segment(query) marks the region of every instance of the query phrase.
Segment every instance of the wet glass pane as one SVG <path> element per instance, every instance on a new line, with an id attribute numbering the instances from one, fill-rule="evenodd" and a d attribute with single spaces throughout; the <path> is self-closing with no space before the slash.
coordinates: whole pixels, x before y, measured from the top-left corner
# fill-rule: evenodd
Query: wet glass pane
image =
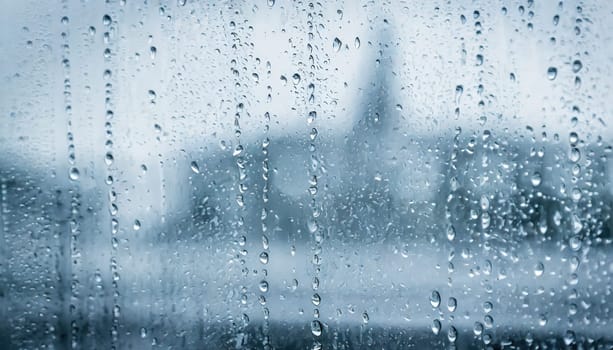
<path id="1" fill-rule="evenodd" d="M 78 0 L 48 1 L 4 1 L 0 17 L 0 268 L 0 349 L 236 349 L 609 348 L 613 346 L 613 241 L 613 111 L 611 100 L 613 81 L 613 1 L 314 1 Z"/>

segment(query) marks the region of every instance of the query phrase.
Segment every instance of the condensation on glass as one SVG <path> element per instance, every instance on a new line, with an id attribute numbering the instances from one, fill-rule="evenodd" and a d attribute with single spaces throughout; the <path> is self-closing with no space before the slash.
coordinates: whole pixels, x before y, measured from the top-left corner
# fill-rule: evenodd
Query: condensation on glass
<path id="1" fill-rule="evenodd" d="M 613 3 L 608 1 L 231 1 L 67 0 L 52 2 L 28 0 L 3 3 L 0 62 L 0 347 L 8 349 L 218 349 L 597 348 L 613 347 L 613 242 L 613 116 L 611 100 L 613 81 Z"/>

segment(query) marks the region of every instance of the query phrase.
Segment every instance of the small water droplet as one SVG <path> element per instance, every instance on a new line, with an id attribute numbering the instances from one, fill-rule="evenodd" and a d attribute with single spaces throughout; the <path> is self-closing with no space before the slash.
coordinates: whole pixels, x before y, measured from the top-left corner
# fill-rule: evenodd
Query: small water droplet
<path id="1" fill-rule="evenodd" d="M 572 236 L 569 240 L 569 245 L 572 251 L 578 251 L 580 250 L 582 246 L 582 242 L 580 237 L 578 236 Z"/>
<path id="2" fill-rule="evenodd" d="M 150 57 L 152 60 L 155 59 L 157 52 L 157 48 L 155 46 L 151 46 L 150 49 Z"/>
<path id="3" fill-rule="evenodd" d="M 572 64 L 572 69 L 574 73 L 578 73 L 582 68 L 582 62 L 579 60 L 574 60 Z"/>
<path id="4" fill-rule="evenodd" d="M 314 306 L 319 306 L 321 302 L 321 298 L 319 294 L 318 293 L 314 293 L 311 300 Z"/>
<path id="5" fill-rule="evenodd" d="M 573 331 L 569 330 L 567 330 L 564 336 L 564 342 L 566 346 L 568 346 L 572 345 L 575 341 L 575 334 Z"/>
<path id="6" fill-rule="evenodd" d="M 359 49 L 361 45 L 361 42 L 359 37 L 355 37 L 354 42 L 354 47 L 357 49 Z"/>
<path id="7" fill-rule="evenodd" d="M 447 238 L 449 241 L 453 241 L 455 239 L 456 235 L 456 231 L 454 227 L 455 226 L 449 225 L 447 229 Z"/>
<path id="8" fill-rule="evenodd" d="M 342 44 L 341 40 L 337 37 L 335 37 L 333 41 L 333 48 L 335 52 L 339 52 L 342 46 Z"/>
<path id="9" fill-rule="evenodd" d="M 192 161 L 190 164 L 191 169 L 194 173 L 199 174 L 200 172 L 199 166 L 197 162 L 196 161 Z"/>
<path id="10" fill-rule="evenodd" d="M 480 336 L 483 333 L 484 327 L 481 322 L 475 322 L 473 328 L 473 332 L 476 336 Z"/>
<path id="11" fill-rule="evenodd" d="M 137 219 L 135 219 L 133 225 L 133 229 L 136 231 L 140 230 L 141 226 L 141 222 Z"/>
<path id="12" fill-rule="evenodd" d="M 273 7 L 275 4 L 275 0 L 267 0 L 267 4 L 269 7 Z"/>
<path id="13" fill-rule="evenodd" d="M 458 105 L 460 104 L 460 100 L 464 90 L 462 85 L 457 85 L 455 89 L 455 101 L 456 105 Z"/>
<path id="14" fill-rule="evenodd" d="M 532 185 L 536 187 L 540 185 L 542 181 L 542 178 L 540 173 L 538 172 L 534 172 L 531 178 L 531 181 Z"/>
<path id="15" fill-rule="evenodd" d="M 544 266 L 542 262 L 538 262 L 535 266 L 534 271 L 535 276 L 539 277 L 543 275 L 544 271 Z"/>
<path id="16" fill-rule="evenodd" d="M 69 24 L 69 18 L 67 16 L 63 16 L 61 19 L 61 23 L 65 25 Z"/>
<path id="17" fill-rule="evenodd" d="M 148 96 L 150 100 L 151 103 L 154 103 L 156 98 L 156 92 L 153 90 L 148 90 Z"/>
<path id="18" fill-rule="evenodd" d="M 177 5 L 183 7 L 181 6 L 185 6 L 187 1 L 188 0 L 177 0 Z"/>
<path id="19" fill-rule="evenodd" d="M 547 71 L 547 76 L 549 80 L 553 80 L 556 79 L 557 75 L 557 68 L 553 67 L 549 67 Z"/>
<path id="20" fill-rule="evenodd" d="M 453 297 L 450 297 L 448 300 L 447 307 L 449 311 L 449 312 L 453 312 L 456 310 L 457 306 L 457 299 Z"/>
<path id="21" fill-rule="evenodd" d="M 367 312 L 363 312 L 362 317 L 363 323 L 366 324 L 369 322 L 369 316 Z"/>
<path id="22" fill-rule="evenodd" d="M 542 314 L 539 316 L 539 320 L 538 322 L 541 327 L 545 326 L 547 324 L 548 320 L 546 316 L 547 315 Z"/>

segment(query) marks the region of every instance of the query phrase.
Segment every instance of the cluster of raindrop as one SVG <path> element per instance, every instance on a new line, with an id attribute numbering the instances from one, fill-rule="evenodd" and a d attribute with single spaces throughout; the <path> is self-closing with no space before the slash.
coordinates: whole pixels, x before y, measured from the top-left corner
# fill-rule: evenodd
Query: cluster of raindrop
<path id="1" fill-rule="evenodd" d="M 70 336 L 72 348 L 78 348 L 78 334 L 79 330 L 77 324 L 78 316 L 77 314 L 79 298 L 80 282 L 78 278 L 78 272 L 80 268 L 80 255 L 78 241 L 80 233 L 78 221 L 80 203 L 78 187 L 74 186 L 70 191 L 70 198 L 71 200 L 69 226 L 70 228 L 69 241 L 71 273 L 70 282 L 70 328 L 71 332 Z M 79 180 L 79 171 L 76 166 L 76 162 L 74 138 L 72 127 L 72 100 L 70 74 L 69 19 L 68 15 L 61 18 L 62 29 L 61 33 L 62 41 L 62 53 L 63 81 L 64 110 L 67 121 L 67 139 L 68 147 L 69 179 L 75 182 Z M 64 10 L 66 10 L 66 4 L 64 4 Z"/>
<path id="2" fill-rule="evenodd" d="M 308 40 L 306 45 L 308 57 L 308 66 L 309 74 L 307 74 L 308 81 L 307 94 L 307 124 L 311 129 L 308 136 L 310 144 L 309 149 L 311 153 L 311 160 L 308 172 L 309 176 L 308 192 L 310 196 L 310 206 L 311 211 L 307 221 L 307 226 L 308 232 L 311 236 L 314 243 L 312 249 L 312 259 L 311 261 L 313 269 L 312 290 L 311 302 L 314 306 L 313 313 L 313 318 L 311 322 L 311 333 L 317 338 L 322 336 L 323 330 L 323 325 L 320 319 L 320 306 L 322 299 L 319 293 L 320 285 L 320 281 L 319 277 L 320 273 L 323 234 L 323 230 L 319 224 L 318 219 L 321 213 L 316 201 L 318 190 L 318 180 L 317 175 L 319 164 L 316 151 L 316 140 L 319 133 L 315 127 L 317 119 L 317 113 L 315 109 L 315 83 L 312 79 L 316 66 L 314 52 L 315 44 L 312 39 L 317 35 L 317 28 L 314 21 L 319 15 L 315 9 L 315 5 L 311 2 L 308 6 L 307 22 Z M 315 338 L 312 348 L 314 349 L 322 349 L 322 344 Z M 335 50 L 340 47 L 340 40 L 334 39 Z"/>
<path id="3" fill-rule="evenodd" d="M 262 163 L 262 177 L 264 182 L 262 186 L 262 201 L 263 203 L 261 217 L 262 239 L 262 250 L 259 256 L 259 260 L 262 266 L 262 279 L 260 283 L 260 302 L 263 308 L 264 319 L 263 328 L 263 337 L 262 344 L 265 350 L 272 348 L 270 343 L 269 334 L 269 311 L 266 298 L 269 291 L 269 285 L 267 279 L 268 272 L 267 265 L 269 261 L 269 244 L 267 220 L 268 214 L 268 204 L 269 198 L 268 193 L 270 188 L 269 177 L 269 148 L 270 140 L 268 136 L 270 124 L 270 115 L 267 111 L 264 115 L 265 120 L 264 133 L 265 137 L 262 143 L 262 152 L 264 157 Z"/>
<path id="4" fill-rule="evenodd" d="M 246 329 L 249 323 L 250 319 L 247 313 L 248 303 L 248 289 L 246 285 L 246 280 L 249 274 L 249 269 L 247 266 L 247 240 L 244 216 L 246 211 L 245 202 L 245 197 L 248 188 L 247 183 L 247 160 L 241 140 L 242 131 L 241 126 L 241 117 L 248 114 L 245 109 L 245 104 L 241 101 L 242 95 L 235 97 L 236 104 L 233 123 L 236 143 L 232 153 L 238 172 L 238 179 L 237 183 L 238 191 L 236 195 L 236 203 L 238 207 L 236 224 L 239 237 L 239 253 L 238 257 L 240 263 L 242 276 L 245 284 L 240 288 L 240 305 L 243 310 L 242 317 L 242 329 Z M 242 56 L 241 47 L 242 47 L 241 38 L 239 31 L 244 29 L 233 20 L 229 22 L 230 35 L 232 38 L 232 47 L 234 54 L 230 61 L 232 74 L 237 88 L 241 86 L 239 62 Z M 268 288 L 268 283 L 265 281 L 258 286 L 260 290 Z"/>
<path id="5" fill-rule="evenodd" d="M 117 199 L 117 195 L 115 191 L 113 173 L 114 154 L 113 153 L 113 128 L 112 124 L 114 120 L 113 88 L 111 78 L 112 78 L 111 41 L 114 37 L 115 31 L 111 15 L 107 13 L 102 16 L 102 22 L 104 30 L 103 35 L 104 50 L 103 51 L 104 63 L 103 77 L 104 81 L 105 111 L 105 153 L 104 160 L 107 168 L 106 170 L 107 176 L 105 181 L 109 189 L 108 195 L 109 203 L 111 238 L 111 257 L 110 266 L 112 281 L 113 299 L 113 304 L 111 312 L 111 343 L 114 348 L 118 345 L 119 331 L 120 322 L 119 289 L 118 285 L 120 277 L 118 262 L 117 260 L 119 240 L 118 236 L 119 232 L 119 225 Z"/>

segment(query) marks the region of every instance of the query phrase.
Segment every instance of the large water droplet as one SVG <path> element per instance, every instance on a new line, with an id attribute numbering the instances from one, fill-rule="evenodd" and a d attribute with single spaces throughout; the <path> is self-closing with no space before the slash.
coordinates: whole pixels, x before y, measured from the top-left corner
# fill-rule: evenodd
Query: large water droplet
<path id="1" fill-rule="evenodd" d="M 108 26 L 110 25 L 112 21 L 111 17 L 107 14 L 105 14 L 102 19 L 103 25 Z"/>
<path id="2" fill-rule="evenodd" d="M 69 171 L 69 178 L 74 181 L 78 180 L 80 175 L 79 170 L 75 167 L 71 167 Z"/>
<path id="3" fill-rule="evenodd" d="M 322 332 L 322 326 L 321 322 L 317 320 L 313 320 L 311 323 L 311 330 L 312 334 L 318 337 L 321 336 Z"/>
<path id="4" fill-rule="evenodd" d="M 299 84 L 301 80 L 301 76 L 297 73 L 296 73 L 292 75 L 292 80 L 294 85 L 295 85 Z"/>
<path id="5" fill-rule="evenodd" d="M 432 332 L 436 335 L 438 335 L 440 332 L 442 327 L 441 323 L 438 319 L 434 319 L 436 320 L 433 320 L 431 327 Z"/>
<path id="6" fill-rule="evenodd" d="M 434 290 L 431 292 L 430 301 L 432 307 L 437 308 L 439 307 L 441 301 L 441 297 L 438 291 Z"/>

